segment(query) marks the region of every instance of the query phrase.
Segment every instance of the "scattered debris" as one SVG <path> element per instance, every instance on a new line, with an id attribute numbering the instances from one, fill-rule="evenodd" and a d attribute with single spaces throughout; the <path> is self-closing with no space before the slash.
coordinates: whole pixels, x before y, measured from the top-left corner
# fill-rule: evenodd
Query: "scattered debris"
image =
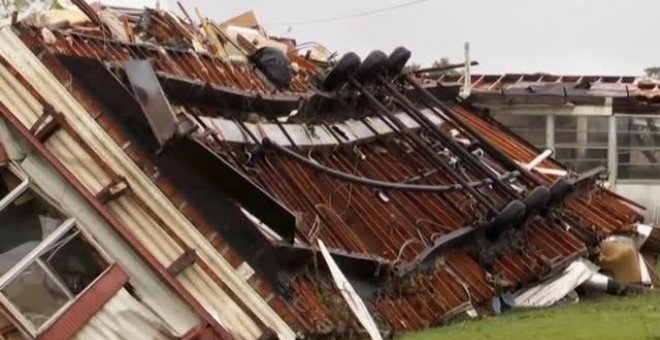
<path id="1" fill-rule="evenodd" d="M 605 189 L 602 184 L 603 167 L 577 174 L 551 158 L 552 152 L 538 150 L 463 100 L 457 100 L 457 91 L 402 72 L 411 52 L 401 46 L 389 54 L 376 50 L 363 59 L 351 52 L 337 60 L 322 47 L 297 46 L 295 40 L 269 36 L 251 11 L 220 24 L 198 12 L 196 22 L 182 5 L 183 19 L 164 9 L 115 8 L 76 1 L 63 20 L 23 20 L 0 28 L 0 233 L 0 325 L 27 338 L 104 338 L 120 329 L 132 338 L 374 338 L 439 325 L 465 314 L 474 317 L 509 307 L 549 306 L 573 294 L 580 285 L 621 293 L 655 285 L 658 277 L 646 259 L 660 251 L 658 229 L 643 224 L 642 207 Z M 36 14 L 59 19 L 63 14 L 49 9 Z M 25 288 L 40 294 L 35 302 Z"/>

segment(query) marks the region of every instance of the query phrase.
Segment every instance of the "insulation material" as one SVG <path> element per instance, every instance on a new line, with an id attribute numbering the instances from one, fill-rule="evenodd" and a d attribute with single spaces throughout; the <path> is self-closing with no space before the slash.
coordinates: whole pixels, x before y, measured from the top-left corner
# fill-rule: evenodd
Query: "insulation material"
<path id="1" fill-rule="evenodd" d="M 96 314 L 78 333 L 74 339 L 123 339 L 127 340 L 136 339 L 152 339 L 157 340 L 174 339 L 176 338 L 167 328 L 164 322 L 160 319 L 151 311 L 141 304 L 124 289 L 122 289 L 105 305 L 103 309 Z"/>
<path id="2" fill-rule="evenodd" d="M 558 275 L 544 282 L 522 290 L 510 295 L 503 296 L 503 300 L 509 305 L 515 308 L 542 307 L 550 306 L 563 298 L 572 291 L 593 276 L 597 272 L 598 267 L 586 259 L 580 258 L 571 263 L 565 270 Z"/>
<path id="3" fill-rule="evenodd" d="M 109 28 L 111 32 L 113 37 L 119 41 L 125 42 L 129 42 L 130 39 L 122 22 L 118 15 L 109 10 L 102 10 L 100 13 L 100 18 L 103 23 Z"/>
<path id="4" fill-rule="evenodd" d="M 246 39 L 251 43 L 258 49 L 264 47 L 270 47 L 278 50 L 285 54 L 287 53 L 287 46 L 284 44 L 267 38 L 261 34 L 258 30 L 249 28 L 234 26 L 227 26 L 225 29 L 230 39 L 237 41 L 239 35 Z"/>

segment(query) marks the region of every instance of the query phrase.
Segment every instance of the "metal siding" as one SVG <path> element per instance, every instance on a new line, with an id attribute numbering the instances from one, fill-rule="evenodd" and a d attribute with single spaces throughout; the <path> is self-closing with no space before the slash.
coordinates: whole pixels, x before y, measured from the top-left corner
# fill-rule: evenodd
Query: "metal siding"
<path id="1" fill-rule="evenodd" d="M 159 274 L 161 279 L 170 284 L 171 287 L 196 310 L 198 315 L 205 318 L 214 325 L 214 329 L 221 335 L 226 331 L 216 322 L 208 311 L 204 309 L 197 299 L 175 278 L 169 275 L 164 268 L 163 264 L 159 263 L 155 258 L 135 237 L 125 226 L 120 223 L 107 207 L 102 205 L 81 182 L 80 176 L 77 176 L 59 160 L 57 153 L 63 151 L 52 146 L 50 149 L 36 139 L 18 119 L 4 105 L 1 105 L 2 110 L 2 114 L 32 145 L 43 157 L 47 158 L 50 164 L 58 170 L 66 178 L 79 194 L 83 195 L 88 203 L 92 205 L 94 209 L 126 239 L 143 258 L 151 264 L 155 272 Z M 64 141 L 73 143 L 79 146 L 73 138 L 65 133 L 59 132 L 56 136 L 50 137 L 49 142 L 58 137 L 62 137 Z M 73 156 L 65 151 L 64 158 Z M 84 173 L 88 179 L 90 178 L 89 174 Z M 53 153 L 51 149 L 57 151 Z"/>
<path id="2" fill-rule="evenodd" d="M 114 297 L 123 286 L 127 283 L 129 278 L 125 272 L 117 265 L 112 265 L 89 287 L 78 298 L 73 305 L 42 333 L 37 338 L 40 340 L 53 340 L 69 338 L 78 332 L 96 313 L 100 311 L 109 300 Z"/>
<path id="3" fill-rule="evenodd" d="M 132 297 L 126 290 L 122 289 L 94 316 L 89 321 L 80 331 L 76 333 L 73 339 L 87 340 L 92 339 L 106 339 L 110 340 L 115 339 L 175 339 L 167 330 L 163 322 L 158 317 Z"/>
<path id="4" fill-rule="evenodd" d="M 126 242 L 122 241 L 107 223 L 93 211 L 65 180 L 42 159 L 31 151 L 20 163 L 21 168 L 28 174 L 35 184 L 61 205 L 68 213 L 79 221 L 81 226 L 97 240 L 103 240 L 104 250 L 118 263 L 124 268 L 131 278 L 131 284 L 142 297 L 142 301 L 159 315 L 164 318 L 173 329 L 182 334 L 193 325 L 198 324 L 200 320 L 187 305 L 158 279 L 147 265 Z M 0 122 L 0 128 L 4 127 L 4 122 Z M 0 136 L 4 135 L 0 131 Z"/>
<path id="5" fill-rule="evenodd" d="M 125 177 L 133 190 L 191 248 L 196 249 L 201 258 L 208 262 L 211 268 L 224 282 L 265 323 L 276 331 L 282 339 L 293 339 L 295 334 L 273 309 L 244 281 L 229 264 L 149 179 L 140 169 L 111 139 L 80 105 L 15 35 L 8 26 L 0 30 L 0 52 L 12 65 L 55 109 L 63 114 L 71 125 L 91 147 L 97 153 L 117 172 Z M 235 336 L 246 338 L 258 337 L 261 333 L 255 322 L 196 264 L 180 275 L 179 280 L 212 315 L 216 314 L 221 323 L 227 326 Z M 153 219 L 138 211 L 138 207 L 130 198 L 122 197 L 108 206 L 116 217 L 122 219 L 140 241 L 164 266 L 168 266 L 183 252 Z M 61 133 L 57 133 L 46 143 L 56 156 L 63 161 L 85 186 L 93 192 L 98 192 L 109 182 L 109 178 L 72 138 Z M 36 99 L 2 66 L 0 73 L 3 91 L 0 95 L 0 99 L 26 127 L 31 126 L 41 114 L 42 108 Z"/>

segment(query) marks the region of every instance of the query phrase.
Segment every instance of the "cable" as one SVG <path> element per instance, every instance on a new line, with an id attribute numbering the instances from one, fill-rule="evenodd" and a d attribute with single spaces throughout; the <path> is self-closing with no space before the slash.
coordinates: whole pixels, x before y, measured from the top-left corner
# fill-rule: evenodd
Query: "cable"
<path id="1" fill-rule="evenodd" d="M 403 3 L 386 7 L 345 15 L 339 16 L 307 20 L 295 21 L 283 22 L 267 24 L 273 26 L 296 25 L 303 25 L 329 22 L 338 21 L 371 15 L 401 8 L 418 4 L 430 1 L 431 0 L 414 0 Z"/>
<path id="2" fill-rule="evenodd" d="M 310 167 L 332 177 L 345 181 L 351 182 L 360 185 L 387 190 L 418 192 L 443 192 L 461 190 L 462 186 L 458 184 L 454 184 L 438 186 L 406 184 L 398 182 L 387 182 L 356 176 L 329 168 L 310 160 L 304 156 L 297 153 L 275 143 L 268 138 L 264 138 L 261 143 L 263 147 L 269 148 L 285 155 L 302 164 Z M 492 184 L 492 180 L 488 179 L 467 183 L 466 185 L 476 188 L 483 186 Z M 510 172 L 501 176 L 501 180 L 518 176 L 518 172 Z"/>

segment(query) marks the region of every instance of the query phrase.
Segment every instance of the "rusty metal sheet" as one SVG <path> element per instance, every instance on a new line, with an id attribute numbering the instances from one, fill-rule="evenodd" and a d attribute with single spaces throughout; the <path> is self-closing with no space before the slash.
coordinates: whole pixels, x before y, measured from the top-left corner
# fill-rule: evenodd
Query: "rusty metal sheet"
<path id="1" fill-rule="evenodd" d="M 569 95 L 573 96 L 577 95 L 598 97 L 633 98 L 640 100 L 648 100 L 656 102 L 660 97 L 660 82 L 643 77 L 619 75 L 615 76 L 591 75 L 516 74 L 496 74 L 486 75 L 472 74 L 472 80 L 473 86 L 472 90 L 476 93 L 491 93 L 501 95 L 525 94 L 531 96 L 538 96 L 551 95 L 562 96 Z M 445 86 L 454 86 L 463 82 L 463 76 L 444 75 L 437 79 L 439 83 Z"/>
<path id="2" fill-rule="evenodd" d="M 200 176 L 217 185 L 231 197 L 236 200 L 248 210 L 280 235 L 286 242 L 293 243 L 296 221 L 294 214 L 267 193 L 261 190 L 248 178 L 223 159 L 217 156 L 209 149 L 195 141 L 185 138 L 171 145 L 171 152 L 175 153 L 180 161 L 185 162 Z"/>
<path id="3" fill-rule="evenodd" d="M 296 266 L 281 281 L 289 298 L 283 301 L 265 285 L 254 284 L 288 325 L 296 325 L 303 334 L 329 335 L 344 331 L 360 334 L 347 317 L 345 306 L 336 302 L 340 292 L 313 265 L 313 244 L 320 238 L 353 268 L 346 273 L 365 280 L 379 278 L 380 258 L 385 265 L 411 262 L 431 246 L 476 220 L 487 217 L 482 207 L 475 206 L 469 194 L 461 191 L 436 194 L 382 191 L 357 186 L 325 175 L 279 155 L 268 153 L 245 166 L 240 162 L 249 157 L 254 148 L 262 138 L 268 137 L 280 144 L 307 148 L 305 155 L 325 166 L 346 173 L 382 181 L 442 185 L 454 184 L 455 179 L 442 172 L 424 154 L 392 137 L 394 132 L 385 121 L 372 117 L 359 121 L 335 121 L 327 124 L 296 124 L 240 123 L 216 116 L 217 112 L 199 116 L 203 105 L 188 98 L 179 103 L 182 108 L 201 106 L 188 114 L 200 124 L 192 139 L 177 141 L 170 156 L 186 163 L 190 171 L 179 177 L 177 192 L 198 191 L 198 200 L 183 201 L 199 210 L 204 204 L 199 202 L 219 186 L 291 243 L 296 234 L 296 248 L 286 246 L 281 249 L 294 253 Z M 565 200 L 561 214 L 529 220 L 520 230 L 513 230 L 510 243 L 471 242 L 479 249 L 452 248 L 441 251 L 430 271 L 394 279 L 384 284 L 365 283 L 367 301 L 391 329 L 399 331 L 419 329 L 440 323 L 487 301 L 499 290 L 519 286 L 554 272 L 575 257 L 584 255 L 588 248 L 575 230 L 591 230 L 600 237 L 628 231 L 640 217 L 626 202 L 609 194 L 605 189 L 588 185 Z M 131 73 L 136 77 L 145 72 L 149 77 L 130 81 L 161 144 L 172 137 L 177 126 L 168 104 L 156 77 L 177 80 L 185 91 L 206 86 L 197 96 L 207 97 L 218 92 L 207 89 L 232 89 L 240 97 L 247 92 L 272 94 L 274 89 L 248 68 L 230 67 L 211 55 L 159 46 L 121 43 L 75 33 L 55 31 L 56 42 L 44 48 L 62 54 L 115 63 L 148 58 L 150 65 L 139 65 Z M 476 134 L 489 141 L 508 158 L 527 163 L 538 155 L 538 151 L 503 127 L 485 119 L 467 106 L 448 105 L 452 117 L 448 122 L 429 110 L 422 110 L 422 115 L 445 130 L 454 129 L 459 118 L 477 132 L 465 137 L 472 143 Z M 540 83 L 577 85 L 585 82 L 594 83 L 593 90 L 611 94 L 628 85 L 651 91 L 658 91 L 658 84 L 644 85 L 628 78 L 510 74 L 505 75 L 473 76 L 475 91 L 493 92 Z M 479 188 L 499 206 L 507 203 L 508 197 L 501 188 L 487 187 Z M 301 71 L 292 84 L 292 92 L 302 94 L 311 88 L 309 78 Z M 418 129 L 420 124 L 409 115 L 397 111 L 396 115 L 407 128 Z M 451 154 L 463 176 L 474 179 L 480 175 L 474 168 L 460 169 L 460 157 Z M 535 173 L 528 180 L 550 185 L 555 177 Z M 136 84 L 157 92 L 156 101 L 135 91 Z M 486 154 L 485 158 L 499 171 L 507 170 L 504 162 Z M 564 168 L 557 162 L 549 158 L 541 166 L 554 169 Z M 241 263 L 243 257 L 226 255 L 232 262 Z M 357 148 L 336 148 L 343 143 L 353 143 Z M 186 185 L 196 175 L 205 180 Z M 519 181 L 521 188 L 531 189 L 529 182 Z M 460 76 L 440 81 L 460 81 Z M 228 230 L 243 237 L 242 231 Z M 427 143 L 438 142 L 430 136 Z M 217 247 L 223 253 L 230 250 Z"/>

